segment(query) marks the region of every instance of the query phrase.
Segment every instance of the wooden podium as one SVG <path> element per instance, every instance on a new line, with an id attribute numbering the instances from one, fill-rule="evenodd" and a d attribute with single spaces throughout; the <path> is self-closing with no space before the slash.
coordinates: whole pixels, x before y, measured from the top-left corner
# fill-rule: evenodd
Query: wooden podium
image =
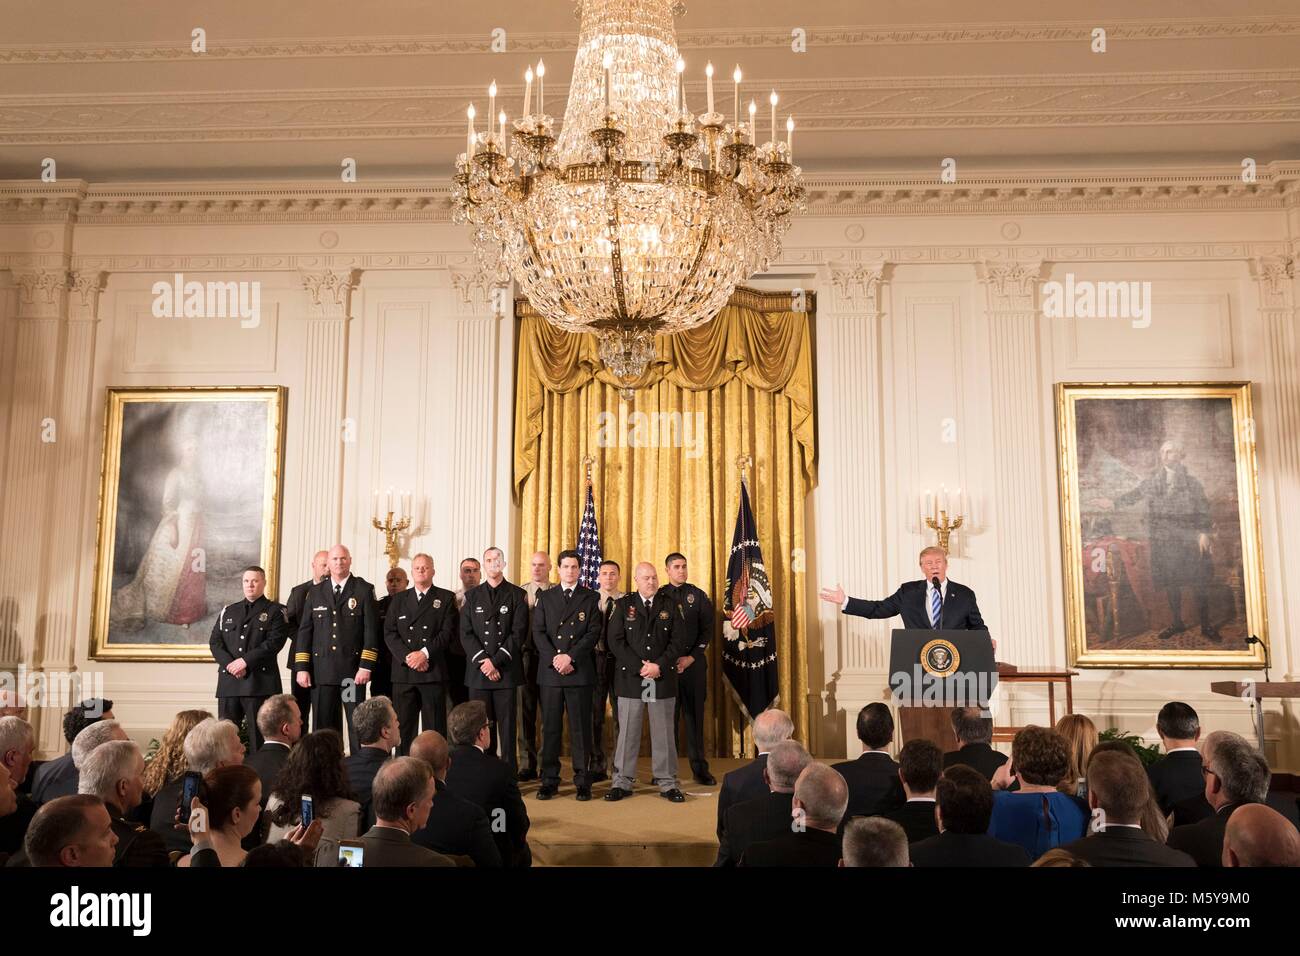
<path id="1" fill-rule="evenodd" d="M 1242 700 L 1250 700 L 1254 702 L 1254 708 L 1258 750 L 1263 753 L 1265 748 L 1263 710 L 1263 702 L 1265 698 L 1274 698 L 1295 699 L 1300 698 L 1300 682 L 1219 681 L 1211 683 L 1210 688 L 1213 693 L 1235 697 Z"/>

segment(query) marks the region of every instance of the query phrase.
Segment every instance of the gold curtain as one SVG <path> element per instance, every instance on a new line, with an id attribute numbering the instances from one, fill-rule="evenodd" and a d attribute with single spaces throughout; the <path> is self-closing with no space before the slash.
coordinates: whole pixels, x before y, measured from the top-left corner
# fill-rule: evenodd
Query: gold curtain
<path id="1" fill-rule="evenodd" d="M 514 487 L 521 507 L 520 536 L 514 559 L 519 581 L 526 580 L 529 555 L 538 549 L 552 555 L 574 546 L 585 501 L 583 459 L 591 455 L 597 516 L 604 557 L 620 562 L 623 590 L 632 590 L 632 570 L 639 560 L 654 563 L 664 584 L 663 559 L 674 550 L 688 558 L 689 579 L 708 592 L 721 612 L 730 546 L 739 500 L 739 456 L 751 455 L 750 492 L 764 560 L 772 584 L 779 674 L 779 706 L 791 714 L 799 740 L 809 742 L 807 655 L 808 610 L 804 577 L 805 499 L 817 480 L 811 334 L 812 296 L 804 313 L 791 311 L 791 295 L 738 290 L 714 321 L 690 331 L 658 338 L 657 357 L 637 383 L 631 401 L 623 401 L 617 382 L 599 362 L 594 337 L 557 330 L 520 301 L 514 452 Z M 722 675 L 720 615 L 709 655 L 709 705 L 712 716 L 704 732 L 708 753 L 740 756 L 744 716 Z"/>

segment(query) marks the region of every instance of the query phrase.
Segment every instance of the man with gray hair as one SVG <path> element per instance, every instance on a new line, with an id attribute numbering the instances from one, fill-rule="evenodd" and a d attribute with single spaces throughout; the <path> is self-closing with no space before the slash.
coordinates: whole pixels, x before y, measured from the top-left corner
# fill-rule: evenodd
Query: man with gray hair
<path id="1" fill-rule="evenodd" d="M 1222 853 L 1222 866 L 1227 867 L 1300 867 L 1300 833 L 1292 822 L 1272 808 L 1261 804 L 1247 804 L 1233 813 L 1227 823 Z"/>
<path id="2" fill-rule="evenodd" d="M 362 867 L 416 867 L 455 866 L 454 862 L 445 856 L 411 841 L 411 835 L 423 827 L 431 811 L 435 790 L 432 768 L 425 761 L 407 756 L 389 759 L 376 774 L 373 783 L 373 799 L 376 822 L 361 838 L 365 848 Z"/>
<path id="3" fill-rule="evenodd" d="M 131 741 L 112 740 L 94 749 L 86 758 L 80 772 L 79 793 L 99 797 L 108 811 L 117 840 L 113 865 L 123 867 L 165 867 L 169 865 L 168 853 L 162 838 L 141 824 L 128 821 L 125 817 L 140 805 L 144 791 L 143 774 L 145 763 L 138 745 Z"/>
<path id="4" fill-rule="evenodd" d="M 838 830 L 848 804 L 849 788 L 843 776 L 829 766 L 813 762 L 806 766 L 795 781 L 791 823 L 788 832 L 777 838 L 751 845 L 740 859 L 741 866 L 820 867 L 838 867 L 842 853 Z"/>
<path id="5" fill-rule="evenodd" d="M 38 808 L 38 804 L 17 790 L 26 778 L 34 750 L 34 734 L 31 725 L 19 716 L 0 716 L 0 765 L 6 769 L 10 786 L 14 789 L 17 803 L 16 811 L 0 818 L 0 854 L 16 853 L 22 845 L 24 835 Z"/>
<path id="6" fill-rule="evenodd" d="M 795 781 L 813 759 L 798 741 L 784 740 L 771 743 L 763 771 L 764 786 L 770 792 L 728 807 L 719 841 L 719 853 L 714 865 L 720 867 L 735 866 L 751 845 L 783 836 L 790 831 Z"/>
<path id="7" fill-rule="evenodd" d="M 725 815 L 729 808 L 742 802 L 764 796 L 770 791 L 763 774 L 772 744 L 792 738 L 794 730 L 792 720 L 785 712 L 775 708 L 770 708 L 757 715 L 753 722 L 752 733 L 754 745 L 758 752 L 757 758 L 744 766 L 725 774 L 718 797 L 717 832 L 720 842 L 723 834 Z"/>
<path id="8" fill-rule="evenodd" d="M 187 770 L 204 775 L 219 767 L 241 765 L 244 757 L 244 747 L 239 737 L 238 728 L 233 722 L 209 717 L 196 724 L 185 737 L 183 748 Z M 161 836 L 168 849 L 189 853 L 192 847 L 188 830 L 176 828 L 176 816 L 182 793 L 183 778 L 179 778 L 161 787 L 155 796 L 150 821 L 150 829 Z"/>
<path id="9" fill-rule="evenodd" d="M 352 722 L 362 746 L 345 759 L 344 764 L 354 796 L 361 806 L 359 827 L 365 829 L 372 825 L 375 819 L 372 804 L 372 786 L 375 775 L 401 743 L 399 719 L 389 698 L 376 695 L 358 705 L 353 713 Z"/>
<path id="10" fill-rule="evenodd" d="M 992 718 L 983 716 L 979 707 L 955 707 L 950 714 L 950 722 L 958 749 L 943 754 L 943 770 L 958 765 L 969 766 L 990 781 L 1000 766 L 1009 760 L 1006 755 L 992 748 Z"/>
<path id="11" fill-rule="evenodd" d="M 71 752 L 74 766 L 80 771 L 86 759 L 96 748 L 112 740 L 126 740 L 130 738 L 117 720 L 103 720 L 88 726 L 80 732 L 72 743 Z"/>
<path id="12" fill-rule="evenodd" d="M 1249 804 L 1264 803 L 1272 776 L 1265 758 L 1243 736 L 1227 731 L 1216 731 L 1206 736 L 1201 745 L 1205 797 L 1215 814 L 1197 822 L 1173 827 L 1166 845 L 1191 855 L 1198 865 L 1204 867 L 1221 867 L 1224 836 L 1230 816 L 1240 807 Z"/>
<path id="13" fill-rule="evenodd" d="M 897 822 L 881 817 L 858 817 L 848 821 L 842 839 L 842 856 L 839 866 L 844 867 L 871 867 L 875 868 L 910 867 L 907 834 Z"/>

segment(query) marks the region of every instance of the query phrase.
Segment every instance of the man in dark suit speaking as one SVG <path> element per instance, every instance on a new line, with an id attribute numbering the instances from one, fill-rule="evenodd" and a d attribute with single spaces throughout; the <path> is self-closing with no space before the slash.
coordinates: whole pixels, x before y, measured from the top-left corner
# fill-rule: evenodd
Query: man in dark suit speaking
<path id="1" fill-rule="evenodd" d="M 987 630 L 978 608 L 974 590 L 947 579 L 947 554 L 942 548 L 932 546 L 921 550 L 919 563 L 925 580 L 907 582 L 901 585 L 895 593 L 884 600 L 876 601 L 847 597 L 842 587 L 822 588 L 819 594 L 822 600 L 839 605 L 844 613 L 872 619 L 884 619 L 902 615 L 904 628 L 912 629 Z"/>

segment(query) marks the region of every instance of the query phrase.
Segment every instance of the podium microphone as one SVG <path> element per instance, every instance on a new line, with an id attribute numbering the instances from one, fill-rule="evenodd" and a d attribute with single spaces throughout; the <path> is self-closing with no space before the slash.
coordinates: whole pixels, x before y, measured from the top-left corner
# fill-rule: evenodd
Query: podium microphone
<path id="1" fill-rule="evenodd" d="M 936 575 L 931 579 L 931 583 L 940 597 L 940 602 L 939 619 L 935 627 L 936 631 L 942 629 L 942 615 L 943 611 L 944 597 L 939 577 Z"/>

